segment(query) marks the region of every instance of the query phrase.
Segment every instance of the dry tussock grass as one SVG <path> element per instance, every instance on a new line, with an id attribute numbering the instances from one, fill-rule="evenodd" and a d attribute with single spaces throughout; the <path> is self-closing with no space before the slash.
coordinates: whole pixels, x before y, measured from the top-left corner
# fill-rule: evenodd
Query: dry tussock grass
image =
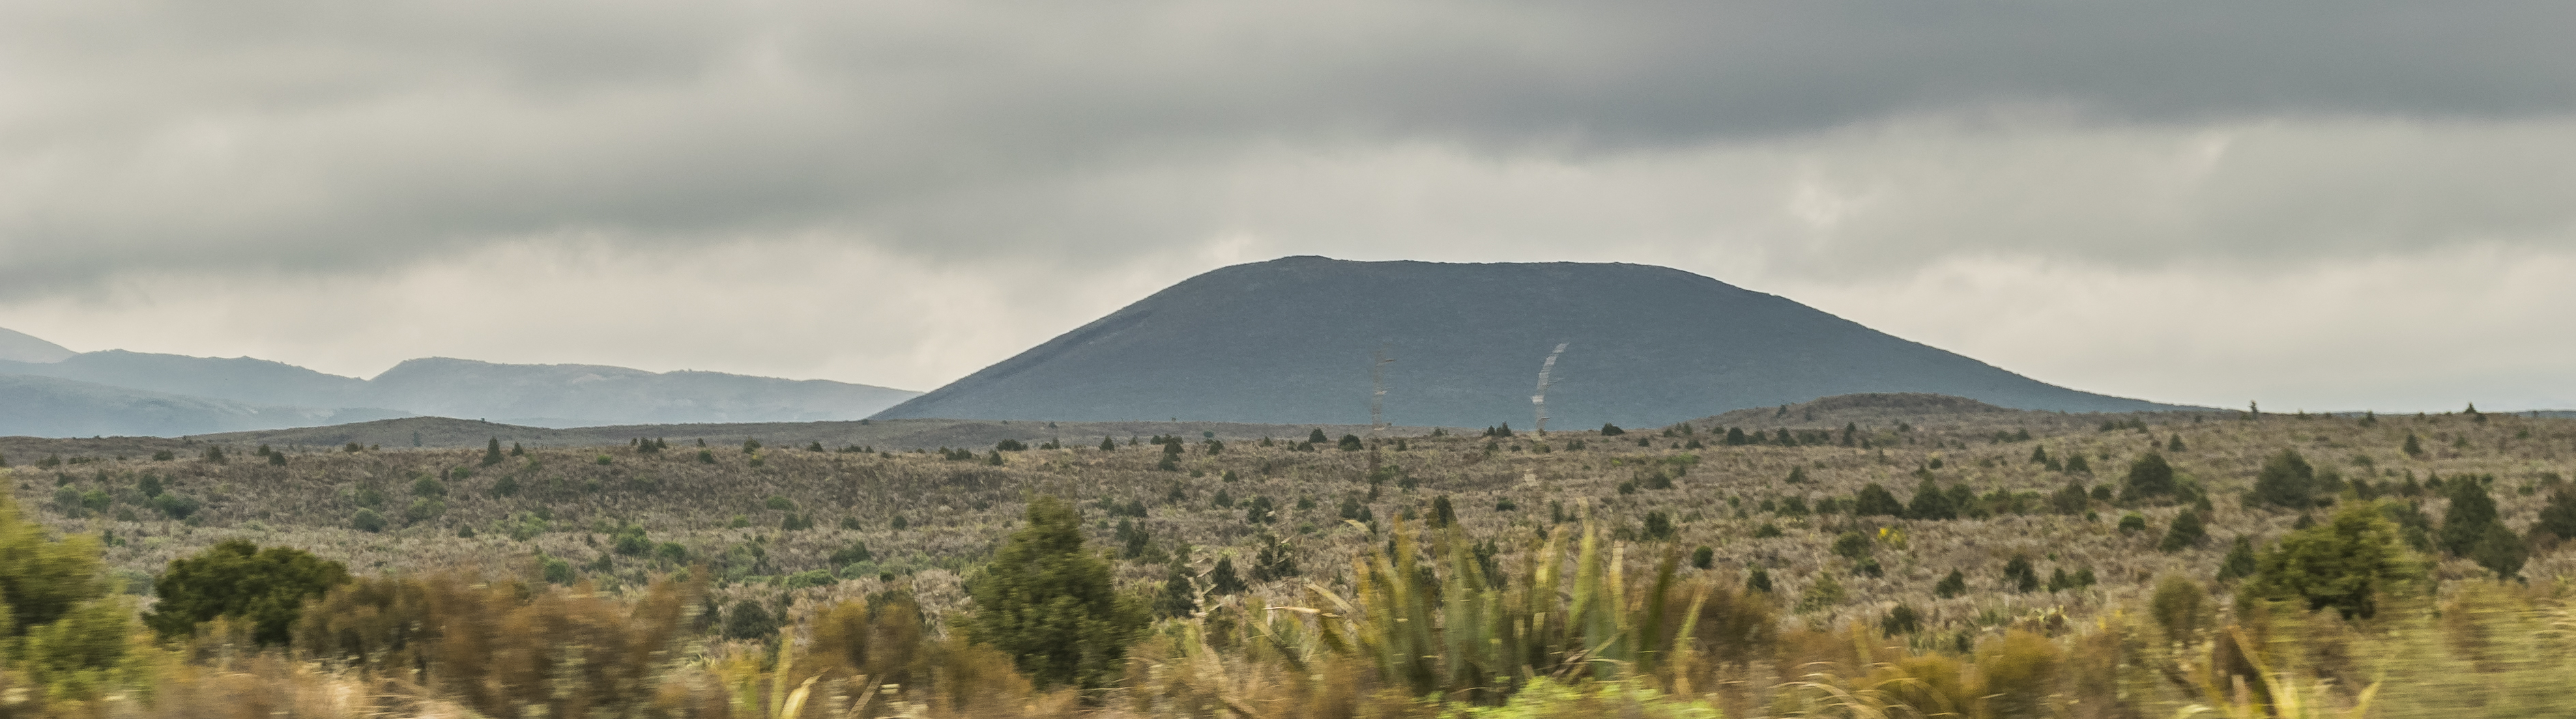
<path id="1" fill-rule="evenodd" d="M 1692 434 L 1567 432 L 1494 441 L 1474 436 L 1382 438 L 1363 451 L 1293 451 L 1291 436 L 1264 447 L 1238 439 L 1214 455 L 1194 436 L 1172 472 L 1156 470 L 1160 448 L 1119 437 L 1116 451 L 1097 450 L 1098 437 L 1066 437 L 1067 449 L 1002 452 L 1002 466 L 926 453 L 866 454 L 771 446 L 746 454 L 737 438 L 710 443 L 704 463 L 694 442 L 653 454 L 632 447 L 536 448 L 486 467 L 481 450 L 289 451 L 281 467 L 234 445 L 221 465 L 191 453 L 165 463 L 132 457 L 37 469 L 20 457 L 11 477 L 25 503 L 64 530 L 113 532 L 109 563 L 137 576 L 228 536 L 307 548 L 360 570 L 528 575 L 538 554 L 563 560 L 606 588 L 635 587 L 681 563 L 654 556 L 668 542 L 720 571 L 718 596 L 778 602 L 795 610 L 883 589 L 888 574 L 913 586 L 933 619 L 960 607 L 959 582 L 1015 524 L 1026 497 L 1046 493 L 1080 500 L 1098 546 L 1112 546 L 1120 519 L 1152 537 L 1157 552 L 1204 574 L 1222 555 L 1247 564 L 1263 534 L 1285 538 L 1312 579 L 1347 589 L 1349 562 L 1375 539 L 1338 516 L 1345 499 L 1359 500 L 1379 525 L 1448 497 L 1466 531 L 1512 552 L 1546 531 L 1554 504 L 1568 517 L 1590 516 L 1628 542 L 1645 543 L 1647 514 L 1660 512 L 1675 525 L 1674 546 L 1711 548 L 1717 572 L 1766 568 L 1780 596 L 1794 599 L 1825 574 L 1845 585 L 1849 600 L 1803 616 L 1815 627 L 1875 618 L 1898 603 L 1921 611 L 1927 633 L 2061 625 L 2140 598 L 2160 573 L 2210 577 L 2233 536 L 2278 537 L 2301 515 L 2239 506 L 2263 457 L 2294 447 L 2319 467 L 2389 486 L 2412 476 L 2492 475 L 2506 522 L 2525 527 L 2576 447 L 2576 422 L 2499 415 L 2360 418 L 2231 414 L 2072 415 L 2002 410 L 1920 415 L 1918 407 L 1820 405 L 1739 412 L 1689 424 Z M 2154 551 L 2156 537 L 2182 506 L 2141 506 L 2149 531 L 2119 532 L 2120 507 L 2094 502 L 2095 518 L 2039 512 L 1939 521 L 1762 511 L 1795 497 L 1810 507 L 1878 483 L 1906 500 L 1924 469 L 1942 486 L 2045 495 L 2072 481 L 2116 486 L 2128 462 L 2179 437 L 2188 449 L 2167 453 L 2181 475 L 2210 491 L 2209 542 L 2171 554 Z M 2029 556 L 2039 576 L 2091 568 L 2099 584 L 2060 592 L 2009 592 L 1999 571 L 2011 556 Z M 1840 533 L 1901 531 L 1904 544 L 1875 543 L 1883 576 L 1860 576 L 1827 549 Z M 830 556 L 864 543 L 876 569 L 789 592 L 780 577 L 834 568 Z M 1833 433 L 1827 446 L 1716 445 L 1725 425 L 1770 435 L 1781 429 Z M 164 517 L 135 488 L 145 474 L 205 504 L 187 523 Z M 414 523 L 402 517 L 423 477 L 444 487 L 443 509 Z M 369 490 L 395 526 L 380 534 L 350 528 Z M 109 495 L 105 509 L 81 510 L 49 502 L 57 486 Z M 1121 562 L 1120 579 L 1142 591 L 1163 579 L 1161 564 Z M 2092 472 L 2068 474 L 2029 461 L 2034 446 L 2054 457 L 2086 456 Z M 656 549 L 641 555 L 617 554 L 615 529 L 639 526 Z M 1264 526 L 1247 523 L 1240 505 L 1256 496 L 1275 504 L 1278 518 Z M 1968 578 L 1968 594 L 1936 599 L 1933 585 L 1954 569 Z M 2529 568 L 2531 577 L 2566 572 L 2566 554 L 2542 554 Z M 1659 471 L 1676 475 L 1673 489 L 1619 490 Z M 2398 451 L 2411 432 L 2427 451 L 2419 458 Z M 1112 517 L 1108 507 L 1133 503 L 1147 516 Z M 2455 561 L 2441 570 L 2455 578 L 2483 571 Z M 793 516 L 811 517 L 813 529 L 780 529 Z M 2422 509 L 2438 518 L 2442 501 L 2427 493 Z M 2026 431 L 2033 440 L 1997 442 L 1996 434 Z M 1842 424 L 1855 427 L 1853 447 L 1840 445 Z M 513 539 L 512 526 L 546 530 Z M 1220 492 L 1239 508 L 1216 508 Z"/>

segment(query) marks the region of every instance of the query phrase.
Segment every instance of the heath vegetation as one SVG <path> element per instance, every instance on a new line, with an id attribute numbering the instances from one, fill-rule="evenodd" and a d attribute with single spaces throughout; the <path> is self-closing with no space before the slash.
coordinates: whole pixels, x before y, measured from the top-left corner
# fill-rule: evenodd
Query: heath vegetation
<path id="1" fill-rule="evenodd" d="M 1667 427 L 1531 434 L 1508 426 L 1396 436 L 1284 426 L 1271 435 L 1044 436 L 981 446 L 903 448 L 744 436 L 637 437 L 609 446 L 530 447 L 491 438 L 464 449 L 253 446 L 56 441 L 5 457 L 17 500 L 0 513 L 0 712 L 31 715 L 936 716 L 1100 715 L 1281 717 L 1444 716 L 2539 716 L 2576 709 L 2568 537 L 2576 535 L 2576 488 L 2566 482 L 2576 422 L 2475 412 L 2377 417 L 2220 412 L 2098 415 L 2005 411 L 1938 398 L 1866 395 L 1722 415 Z"/>

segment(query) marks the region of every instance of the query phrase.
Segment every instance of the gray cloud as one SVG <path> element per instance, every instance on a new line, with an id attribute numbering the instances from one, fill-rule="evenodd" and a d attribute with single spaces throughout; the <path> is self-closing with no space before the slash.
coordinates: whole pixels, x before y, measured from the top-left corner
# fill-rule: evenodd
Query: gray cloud
<path id="1" fill-rule="evenodd" d="M 546 233 L 603 229 L 638 242 L 700 243 L 749 233 L 829 230 L 935 254 L 975 255 L 1069 240 L 1149 248 L 1215 230 L 1183 210 L 1170 219 L 1085 213 L 1102 177 L 1237 162 L 1247 147 L 1280 146 L 1329 153 L 1428 141 L 1477 156 L 1575 161 L 1792 136 L 1904 117 L 2036 104 L 2083 124 L 2171 126 L 2283 116 L 2485 121 L 2557 116 L 2576 99 L 2576 53 L 2557 34 L 2576 12 L 2558 4 L 1949 3 L 1643 3 L 1579 6 L 1532 3 L 906 3 L 624 4 L 591 2 L 318 4 L 280 1 L 214 7 L 184 3 L 19 4 L 0 11 L 0 70 L 13 101 L 0 140 L 0 247 L 12 287 L 74 284 L 141 263 L 356 268 Z"/>
<path id="2" fill-rule="evenodd" d="M 795 374 L 928 388 L 1196 271 L 1284 254 L 1460 260 L 1623 260 L 1669 264 L 1793 296 L 2059 382 L 2191 400 L 2240 363 L 2214 362 L 2165 378 L 2115 369 L 2114 335 L 2008 335 L 1907 308 L 1955 302 L 2004 313 L 2049 291 L 2120 288 L 2086 307 L 2105 325 L 2153 324 L 2141 305 L 2179 273 L 2267 278 L 2331 294 L 2358 273 L 2403 288 L 2412 269 L 2465 256 L 2489 258 L 2441 276 L 2556 264 L 2576 251 L 2576 47 L 2561 38 L 2576 9 L 2558 3 L 1621 3 L 827 3 L 401 2 L 341 5 L 282 0 L 217 5 L 127 0 L 0 5 L 0 323 L 86 349 L 114 346 L 269 356 L 359 375 L 423 353 Z M 2524 284 L 2497 307 L 2460 285 L 2426 286 L 2416 303 L 2486 312 L 2498 322 L 2548 323 L 2574 298 Z M 2265 302 L 2328 327 L 2368 327 L 2330 301 L 2204 285 L 2195 311 L 2228 315 L 2227 302 Z M 639 315 L 585 329 L 488 319 L 539 305 Z M 724 328 L 724 342 L 672 349 L 643 310 Z M 866 348 L 790 335 L 829 322 L 878 332 Z M 2481 389 L 2539 382 L 2543 369 L 2480 365 Z M 763 310 L 799 301 L 781 286 L 866 310 Z M 2308 372 L 2321 403 L 2354 372 Z M 730 342 L 768 347 L 749 361 L 699 351 Z M 1973 277 L 2020 289 L 1959 290 Z M 420 320 L 443 306 L 481 315 Z"/>

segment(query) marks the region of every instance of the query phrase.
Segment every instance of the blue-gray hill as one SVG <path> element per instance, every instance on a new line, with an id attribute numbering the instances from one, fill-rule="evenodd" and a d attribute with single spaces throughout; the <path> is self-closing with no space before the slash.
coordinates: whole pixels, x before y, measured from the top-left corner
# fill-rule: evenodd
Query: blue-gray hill
<path id="1" fill-rule="evenodd" d="M 410 359 L 370 380 L 334 375 L 284 363 L 250 358 L 213 358 L 109 350 L 65 355 L 44 361 L 0 360 L 0 409 L 6 433 L 51 436 L 192 434 L 296 427 L 417 414 L 502 420 L 510 423 L 559 427 L 631 424 L 856 420 L 918 394 L 905 390 L 821 380 L 796 380 L 691 371 L 657 373 L 609 366 L 500 364 L 448 358 Z M 0 350 L 9 347 L 10 336 L 0 335 Z M 30 351 L 25 355 L 43 357 L 61 353 Z"/>
<path id="2" fill-rule="evenodd" d="M 1911 392 L 1956 395 L 2008 408 L 2092 412 L 2155 411 L 2178 407 L 2052 386 L 1963 356 L 1895 337 L 1777 296 L 1746 290 L 1681 270 L 1636 264 L 1363 262 L 1293 257 L 1208 271 L 947 386 L 886 409 L 874 417 L 1095 421 L 1159 420 L 1359 424 L 1368 422 L 1371 352 L 1382 347 L 1395 362 L 1386 368 L 1385 419 L 1405 425 L 1482 426 L 1508 422 L 1527 429 L 1539 365 L 1557 343 L 1566 343 L 1547 402 L 1553 427 L 1655 426 L 1747 407 L 1774 406 L 1842 394 Z"/>

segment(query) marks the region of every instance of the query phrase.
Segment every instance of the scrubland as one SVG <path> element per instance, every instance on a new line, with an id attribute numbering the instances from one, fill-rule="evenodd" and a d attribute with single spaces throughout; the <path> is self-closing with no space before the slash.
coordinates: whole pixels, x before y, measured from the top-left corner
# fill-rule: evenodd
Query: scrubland
<path id="1" fill-rule="evenodd" d="M 2530 716 L 2576 712 L 2567 553 L 2549 527 L 2576 449 L 2576 421 L 2483 414 L 2312 416 L 2223 412 L 2096 415 L 2003 411 L 1913 397 L 1859 397 L 1722 415 L 1671 427 L 1413 436 L 1240 439 L 1069 436 L 1023 449 L 776 446 L 759 437 L 651 438 L 593 448 L 262 450 L 256 446 L 179 443 L 164 460 L 111 447 L 8 456 L 20 511 L 72 546 L 95 536 L 99 570 L 125 613 L 151 611 L 153 576 L 224 538 L 299 548 L 344 564 L 360 579 L 305 607 L 294 642 L 264 649 L 225 621 L 179 637 L 134 631 L 97 677 L 66 684 L 21 637 L 7 710 L 67 714 L 590 714 L 624 716 L 1156 715 L 1272 717 L 1473 714 L 1823 716 Z M 970 590 L 1042 496 L 1070 501 L 1087 552 L 1105 557 L 1112 587 L 1160 616 L 1121 644 L 1119 670 L 1081 681 L 1053 680 L 963 631 L 982 610 Z M 2343 538 L 2389 551 L 2380 565 L 2326 578 L 2283 538 Z M 2510 540 L 2450 539 L 2453 497 L 2486 495 Z M 2322 587 L 2355 576 L 2359 599 Z"/>

